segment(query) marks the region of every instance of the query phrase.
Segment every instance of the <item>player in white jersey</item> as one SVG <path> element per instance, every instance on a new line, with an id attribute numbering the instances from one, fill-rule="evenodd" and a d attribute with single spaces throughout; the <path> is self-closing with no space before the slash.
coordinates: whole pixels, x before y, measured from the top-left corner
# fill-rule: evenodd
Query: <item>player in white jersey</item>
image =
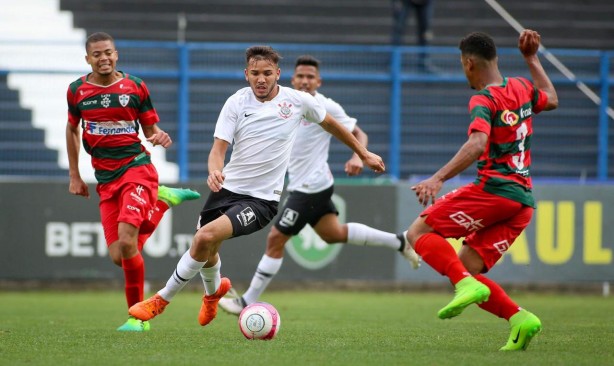
<path id="1" fill-rule="evenodd" d="M 241 296 L 232 289 L 228 296 L 220 300 L 219 305 L 229 313 L 238 315 L 244 307 L 257 301 L 282 265 L 285 244 L 293 236 L 297 234 L 309 223 L 321 238 L 328 243 L 345 243 L 363 246 L 380 246 L 399 251 L 416 269 L 420 264 L 420 259 L 411 246 L 406 243 L 403 234 L 395 234 L 381 231 L 359 223 L 341 224 L 338 219 L 338 212 L 332 200 L 334 180 L 328 164 L 329 147 L 331 135 L 314 124 L 304 120 L 299 128 L 297 140 L 293 146 L 288 170 L 289 180 L 287 188 L 289 195 L 267 238 L 267 247 L 254 275 L 247 291 Z M 356 124 L 356 119 L 349 117 L 341 106 L 333 100 L 317 92 L 321 84 L 318 59 L 307 55 L 297 59 L 292 80 L 293 88 L 312 94 L 319 103 L 366 147 L 369 138 Z M 361 159 L 355 153 L 345 164 L 345 172 L 351 176 L 361 173 L 363 166 Z"/>
<path id="2" fill-rule="evenodd" d="M 190 248 L 182 257 L 165 287 L 152 297 L 131 307 L 128 312 L 137 319 L 148 320 L 161 313 L 176 294 L 194 277 L 200 272 L 205 288 L 205 293 L 198 319 L 201 325 L 206 325 L 216 317 L 218 301 L 231 289 L 231 280 L 220 275 L 221 260 L 217 251 L 224 240 L 256 232 L 264 227 L 274 218 L 283 188 L 285 174 L 299 126 L 304 122 L 316 124 L 349 146 L 365 164 L 376 172 L 383 172 L 385 168 L 382 159 L 377 155 L 370 152 L 345 128 L 330 115 L 311 94 L 277 85 L 280 75 L 278 52 L 267 46 L 255 46 L 247 49 L 245 76 L 250 86 L 240 90 L 227 100 L 219 116 L 214 135 L 215 139 L 208 158 L 209 175 L 207 183 L 212 192 L 209 196 L 200 215 L 198 227 Z M 224 161 L 227 149 L 232 142 L 233 148 L 229 163 L 224 167 Z"/>

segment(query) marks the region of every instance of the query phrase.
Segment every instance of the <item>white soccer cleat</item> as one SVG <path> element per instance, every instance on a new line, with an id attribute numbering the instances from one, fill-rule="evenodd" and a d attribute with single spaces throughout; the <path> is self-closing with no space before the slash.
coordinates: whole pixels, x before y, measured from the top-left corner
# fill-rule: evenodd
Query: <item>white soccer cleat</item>
<path id="1" fill-rule="evenodd" d="M 413 269 L 418 269 L 421 264 L 421 258 L 416 252 L 410 244 L 407 239 L 407 231 L 396 235 L 402 243 L 401 249 L 402 247 L 401 253 L 406 260 L 410 263 Z"/>
<path id="2" fill-rule="evenodd" d="M 220 299 L 217 305 L 223 309 L 226 313 L 233 314 L 238 316 L 241 312 L 247 305 L 244 299 L 232 288 L 227 294 L 227 296 Z"/>

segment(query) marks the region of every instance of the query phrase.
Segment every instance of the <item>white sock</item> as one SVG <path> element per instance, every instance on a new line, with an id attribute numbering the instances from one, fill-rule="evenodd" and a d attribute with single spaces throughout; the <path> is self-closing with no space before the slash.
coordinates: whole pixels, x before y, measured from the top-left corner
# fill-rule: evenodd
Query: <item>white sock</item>
<path id="1" fill-rule="evenodd" d="M 193 259 L 188 251 L 186 251 L 178 263 L 176 269 L 167 282 L 165 287 L 157 293 L 165 300 L 170 302 L 177 293 L 182 290 L 185 286 L 200 270 L 206 262 L 200 262 Z"/>
<path id="2" fill-rule="evenodd" d="M 220 285 L 221 281 L 221 276 L 220 272 L 221 264 L 221 258 L 219 258 L 217 263 L 213 266 L 208 268 L 204 267 L 200 269 L 200 273 L 205 289 L 206 294 L 208 295 L 215 294 Z"/>
<path id="3" fill-rule="evenodd" d="M 250 286 L 243 296 L 242 296 L 247 305 L 257 301 L 260 296 L 265 290 L 273 278 L 278 272 L 283 262 L 283 258 L 274 258 L 270 257 L 265 254 L 259 263 L 256 271 L 251 281 Z"/>
<path id="4" fill-rule="evenodd" d="M 399 250 L 401 247 L 401 243 L 395 234 L 375 229 L 363 224 L 357 223 L 347 223 L 348 231 L 348 238 L 347 243 L 349 244 L 365 246 L 381 246 L 388 247 L 395 250 Z"/>

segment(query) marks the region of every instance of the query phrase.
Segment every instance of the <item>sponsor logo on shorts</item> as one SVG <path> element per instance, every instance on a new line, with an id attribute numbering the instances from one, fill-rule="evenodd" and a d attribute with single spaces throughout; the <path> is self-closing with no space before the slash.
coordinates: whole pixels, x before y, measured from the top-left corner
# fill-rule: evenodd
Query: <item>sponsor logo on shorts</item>
<path id="1" fill-rule="evenodd" d="M 256 216 L 252 208 L 251 207 L 247 207 L 238 214 L 237 213 L 237 217 L 241 224 L 245 227 L 256 221 Z"/>
<path id="2" fill-rule="evenodd" d="M 131 205 L 127 205 L 127 207 L 126 205 L 127 209 L 138 212 L 140 213 L 140 209 Z"/>
<path id="3" fill-rule="evenodd" d="M 146 200 L 142 198 L 133 192 L 130 192 L 130 194 L 131 198 L 140 204 L 146 204 Z"/>
<path id="4" fill-rule="evenodd" d="M 452 220 L 469 231 L 477 231 L 485 226 L 481 223 L 482 219 L 475 220 L 471 217 L 462 211 L 453 214 L 449 216 Z"/>
<path id="5" fill-rule="evenodd" d="M 510 245 L 508 241 L 506 240 L 505 240 L 492 244 L 499 253 L 503 254 L 509 249 Z"/>
<path id="6" fill-rule="evenodd" d="M 286 227 L 290 227 L 295 225 L 297 220 L 299 216 L 298 212 L 292 209 L 288 208 L 286 208 L 283 213 L 280 219 L 280 225 Z"/>

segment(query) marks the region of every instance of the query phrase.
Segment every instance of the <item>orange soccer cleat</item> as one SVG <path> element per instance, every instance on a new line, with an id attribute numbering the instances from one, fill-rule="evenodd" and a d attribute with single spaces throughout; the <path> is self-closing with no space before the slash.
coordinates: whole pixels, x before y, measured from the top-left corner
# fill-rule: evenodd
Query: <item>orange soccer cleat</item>
<path id="1" fill-rule="evenodd" d="M 149 320 L 162 313 L 169 302 L 163 299 L 159 294 L 155 294 L 155 295 L 146 300 L 138 303 L 129 308 L 129 314 L 134 317 L 143 321 Z"/>
<path id="2" fill-rule="evenodd" d="M 217 314 L 218 302 L 230 289 L 232 287 L 231 282 L 227 277 L 222 277 L 220 285 L 215 293 L 211 295 L 207 295 L 203 296 L 203 303 L 200 310 L 198 318 L 200 325 L 204 326 L 208 324 L 215 318 Z"/>

